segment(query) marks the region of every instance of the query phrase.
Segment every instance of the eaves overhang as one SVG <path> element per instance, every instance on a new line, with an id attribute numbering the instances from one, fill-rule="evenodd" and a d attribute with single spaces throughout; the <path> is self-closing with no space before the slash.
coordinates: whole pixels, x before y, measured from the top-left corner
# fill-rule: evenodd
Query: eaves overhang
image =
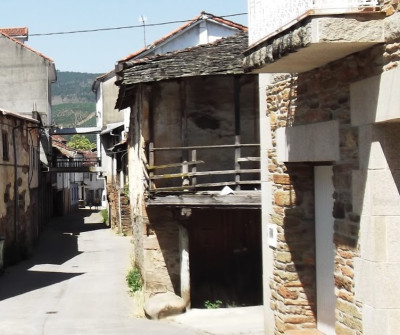
<path id="1" fill-rule="evenodd" d="M 250 46 L 244 53 L 244 68 L 246 72 L 261 73 L 299 73 L 311 70 L 365 49 L 377 44 L 385 43 L 385 14 L 381 12 L 356 13 L 335 15 L 307 15 L 299 19 L 297 23 L 268 36 Z"/>

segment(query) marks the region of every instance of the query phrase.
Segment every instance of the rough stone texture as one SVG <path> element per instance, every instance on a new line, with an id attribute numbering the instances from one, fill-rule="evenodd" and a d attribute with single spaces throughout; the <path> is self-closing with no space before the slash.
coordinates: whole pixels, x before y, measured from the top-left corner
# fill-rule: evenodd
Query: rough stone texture
<path id="1" fill-rule="evenodd" d="M 174 217 L 172 209 L 147 209 L 148 221 L 142 237 L 144 260 L 143 266 L 144 280 L 144 288 L 146 296 L 157 293 L 169 291 L 174 292 L 180 292 L 180 264 L 179 241 L 179 233 L 177 220 Z"/>
<path id="2" fill-rule="evenodd" d="M 180 297 L 171 292 L 166 292 L 157 294 L 148 299 L 145 304 L 144 309 L 146 316 L 152 319 L 159 319 L 174 315 L 184 313 L 186 306 L 184 300 Z"/>
<path id="3" fill-rule="evenodd" d="M 248 52 L 245 53 L 244 68 L 249 71 L 261 67 L 266 63 L 271 63 L 284 56 L 308 45 L 312 42 L 311 34 L 312 28 L 310 19 L 303 21 L 303 25 L 294 25 L 286 34 L 273 39 L 270 43 L 266 42 L 252 49 L 251 54 Z"/>
<path id="4" fill-rule="evenodd" d="M 123 234 L 128 235 L 132 235 L 132 225 L 130 204 L 128 195 L 121 193 L 119 203 L 118 202 L 118 191 L 114 184 L 108 183 L 107 188 L 108 201 L 111 209 L 110 218 L 111 218 L 110 223 L 111 228 Z M 119 221 L 119 211 L 121 211 L 121 228 Z"/>
<path id="5" fill-rule="evenodd" d="M 273 212 L 269 221 L 278 225 L 278 244 L 274 254 L 274 276 L 269 284 L 272 294 L 271 307 L 275 315 L 275 334 L 283 334 L 289 330 L 316 328 L 315 302 L 314 233 L 313 177 L 312 166 L 298 163 L 280 163 L 276 156 L 276 129 L 334 120 L 339 121 L 339 158 L 333 163 L 334 205 L 333 214 L 335 218 L 334 232 L 335 252 L 335 270 L 334 275 L 337 299 L 336 312 L 336 335 L 359 335 L 364 333 L 362 303 L 355 294 L 356 276 L 361 274 L 355 271 L 355 260 L 359 258 L 365 242 L 365 248 L 369 248 L 371 235 L 360 240 L 360 212 L 367 204 L 352 203 L 356 198 L 353 193 L 363 196 L 365 183 L 364 174 L 359 172 L 360 165 L 368 167 L 368 162 L 360 161 L 360 155 L 366 155 L 365 149 L 359 150 L 359 130 L 365 134 L 365 129 L 351 126 L 350 107 L 350 83 L 376 75 L 399 66 L 399 39 L 381 46 L 376 46 L 314 70 L 296 75 L 274 75 L 275 83 L 267 87 L 267 116 L 271 122 L 273 148 L 269 151 L 268 164 L 273 182 Z M 386 136 L 384 150 L 386 157 L 396 157 L 394 148 L 398 147 L 395 137 Z M 387 253 L 375 244 L 375 250 L 365 251 L 368 257 L 382 257 Z M 389 176 L 396 166 L 398 159 L 391 159 L 389 164 L 383 164 Z M 370 198 L 378 205 L 378 193 L 374 192 Z M 394 126 L 387 126 L 385 133 L 392 131 Z M 377 227 L 370 225 L 368 229 L 376 231 Z M 376 157 L 382 157 L 383 153 L 376 152 Z M 387 231 L 379 231 L 381 237 Z M 395 181 L 400 180 L 394 172 Z M 387 248 L 393 249 L 393 242 Z M 364 266 L 364 271 L 372 271 Z M 392 192 L 397 189 L 391 185 Z M 376 240 L 377 244 L 384 240 Z"/>
<path id="6" fill-rule="evenodd" d="M 38 187 L 39 183 L 39 153 L 37 149 L 39 144 L 38 124 L 33 120 L 0 110 L 0 141 L 1 145 L 0 166 L 0 214 L 0 236 L 4 241 L 4 257 L 3 262 L 5 266 L 15 263 L 30 255 L 41 228 L 38 210 L 40 208 Z M 14 146 L 13 133 L 15 137 L 16 158 L 14 154 Z"/>

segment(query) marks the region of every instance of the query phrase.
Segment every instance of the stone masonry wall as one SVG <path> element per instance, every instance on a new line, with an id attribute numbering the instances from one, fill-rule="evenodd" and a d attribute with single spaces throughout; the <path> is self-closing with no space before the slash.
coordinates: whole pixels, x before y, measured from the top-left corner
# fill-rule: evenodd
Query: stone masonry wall
<path id="1" fill-rule="evenodd" d="M 111 228 L 125 235 L 132 235 L 132 230 L 131 211 L 129 197 L 122 192 L 121 191 L 120 200 L 118 200 L 118 190 L 115 186 L 111 184 L 107 184 L 107 188 L 108 200 L 110 207 L 110 224 Z M 121 210 L 121 228 L 119 225 L 119 213 Z"/>
<path id="2" fill-rule="evenodd" d="M 179 231 L 177 219 L 174 217 L 174 213 L 172 209 L 165 208 L 161 209 L 151 209 L 147 208 L 146 212 L 148 216 L 144 222 L 146 226 L 143 232 L 144 271 L 145 295 L 150 296 L 157 293 L 170 292 L 180 295 L 180 264 L 179 241 Z"/>
<path id="3" fill-rule="evenodd" d="M 385 45 L 380 45 L 329 64 L 323 67 L 298 75 L 275 75 L 275 82 L 267 88 L 267 115 L 270 121 L 274 146 L 275 146 L 275 129 L 333 120 L 338 120 L 340 124 L 340 159 L 333 164 L 334 203 L 333 214 L 334 218 L 335 266 L 334 276 L 337 300 L 336 307 L 336 335 L 363 335 L 361 305 L 354 297 L 354 260 L 360 253 L 358 240 L 360 216 L 353 212 L 352 197 L 352 171 L 359 169 L 358 128 L 350 126 L 350 84 L 354 82 L 400 66 L 400 39 L 398 38 Z M 295 329 L 315 327 L 315 279 L 313 181 L 313 166 L 306 164 L 282 164 L 278 162 L 274 147 L 269 152 L 269 170 L 273 184 L 273 213 L 270 220 L 278 226 L 278 244 L 274 254 L 274 276 L 270 284 L 272 295 L 272 308 L 275 314 L 275 334 L 281 334 L 290 329 Z M 398 1 L 392 1 L 387 7 L 389 11 L 398 10 Z"/>

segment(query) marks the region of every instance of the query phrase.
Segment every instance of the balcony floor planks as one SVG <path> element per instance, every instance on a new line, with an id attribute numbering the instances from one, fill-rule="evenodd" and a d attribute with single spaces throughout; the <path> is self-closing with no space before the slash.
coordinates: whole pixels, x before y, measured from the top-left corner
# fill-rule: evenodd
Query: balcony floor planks
<path id="1" fill-rule="evenodd" d="M 220 192 L 200 192 L 192 194 L 184 194 L 186 193 L 163 195 L 156 195 L 146 200 L 146 206 L 158 206 L 181 207 L 201 208 L 208 207 L 239 208 L 261 208 L 261 191 L 257 190 L 253 191 L 233 191 L 233 194 L 221 195 Z"/>

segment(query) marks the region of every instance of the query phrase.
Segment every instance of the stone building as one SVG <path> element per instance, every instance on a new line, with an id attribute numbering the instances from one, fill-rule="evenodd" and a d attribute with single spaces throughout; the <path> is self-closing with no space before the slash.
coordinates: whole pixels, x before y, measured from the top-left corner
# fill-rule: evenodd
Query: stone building
<path id="1" fill-rule="evenodd" d="M 0 185 L 0 193 L 2 197 L 0 204 L 0 236 L 4 243 L 4 265 L 9 265 L 28 255 L 31 251 L 34 242 L 38 236 L 40 228 L 38 212 L 39 173 L 40 169 L 39 152 L 39 121 L 0 109 L 0 153 L 0 177 L 2 181 Z"/>
<path id="2" fill-rule="evenodd" d="M 56 81 L 57 77 L 54 61 L 43 54 L 31 48 L 24 43 L 28 38 L 28 28 L 0 28 L 0 86 L 1 90 L 0 99 L 0 106 L 5 109 L 9 110 L 22 115 L 32 116 L 31 112 L 34 109 L 38 112 L 44 125 L 51 125 L 52 120 L 51 111 L 51 84 Z"/>
<path id="3" fill-rule="evenodd" d="M 247 46 L 247 34 L 243 32 L 210 43 L 160 55 L 120 63 L 117 83 L 120 87 L 117 106 L 120 110 L 130 106 L 131 111 L 128 141 L 129 171 L 129 193 L 132 212 L 135 262 L 143 277 L 146 300 L 150 300 L 159 293 L 171 292 L 181 297 L 184 307 L 203 307 L 206 301 L 214 302 L 219 299 L 226 305 L 253 305 L 261 303 L 261 256 L 260 205 L 258 105 L 257 76 L 243 74 L 242 63 L 242 52 Z"/>
<path id="4" fill-rule="evenodd" d="M 118 96 L 118 87 L 114 84 L 117 78 L 115 69 L 107 73 L 97 78 L 92 85 L 92 89 L 96 96 L 96 112 L 97 126 L 103 129 L 97 141 L 98 153 L 105 176 L 108 202 L 102 204 L 109 207 L 111 225 L 122 229 L 124 233 L 130 233 L 129 224 L 123 218 L 127 218 L 127 211 L 121 212 L 119 204 L 125 204 L 128 200 L 123 193 L 128 184 L 126 145 L 126 135 L 129 131 L 129 123 L 130 111 L 129 107 L 118 111 L 115 107 L 115 103 Z M 203 12 L 176 29 L 141 49 L 121 59 L 118 63 L 137 60 L 198 45 L 210 43 L 224 37 L 230 36 L 238 32 L 247 31 L 246 27 L 226 19 L 207 13 Z"/>
<path id="5" fill-rule="evenodd" d="M 400 19 L 398 0 L 372 1 L 267 1 L 249 0 L 250 46 L 245 55 L 244 64 L 247 71 L 260 73 L 261 147 L 263 204 L 262 208 L 264 275 L 265 334 L 322 334 L 356 335 L 396 334 L 400 328 L 400 292 L 397 288 L 400 266 L 399 154 L 400 78 Z"/>

